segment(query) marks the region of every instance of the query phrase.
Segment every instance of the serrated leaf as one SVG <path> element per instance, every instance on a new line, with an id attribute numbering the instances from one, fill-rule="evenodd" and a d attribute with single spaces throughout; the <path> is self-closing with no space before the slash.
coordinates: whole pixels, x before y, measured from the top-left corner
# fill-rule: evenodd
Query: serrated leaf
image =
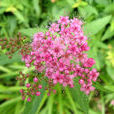
<path id="1" fill-rule="evenodd" d="M 84 31 L 85 35 L 89 35 L 89 34 L 91 35 L 89 36 L 94 35 L 97 33 L 106 26 L 109 22 L 111 18 L 111 16 L 108 16 L 101 18 L 91 22 L 84 25 Z"/>

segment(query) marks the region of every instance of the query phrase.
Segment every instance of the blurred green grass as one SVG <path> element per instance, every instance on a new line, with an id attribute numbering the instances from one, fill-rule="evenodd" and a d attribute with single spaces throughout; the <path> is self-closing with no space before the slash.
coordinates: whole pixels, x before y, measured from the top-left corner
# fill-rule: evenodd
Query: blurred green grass
<path id="1" fill-rule="evenodd" d="M 85 24 L 84 25 L 84 29 L 85 33 L 89 38 L 88 42 L 91 49 L 88 53 L 90 57 L 92 57 L 96 60 L 96 64 L 95 68 L 97 68 L 100 73 L 100 75 L 97 83 L 95 83 L 96 91 L 92 92 L 88 97 L 88 103 L 83 99 L 85 99 L 84 95 L 77 90 L 77 89 L 72 92 L 67 88 L 66 93 L 61 93 L 60 87 L 58 88 L 59 94 L 53 96 L 52 94 L 48 99 L 45 95 L 42 99 L 43 99 L 40 104 L 36 103 L 41 107 L 35 109 L 34 113 L 47 114 L 47 113 L 52 114 L 84 114 L 89 112 L 89 114 L 114 114 L 114 106 L 111 105 L 111 102 L 114 98 L 114 1 L 112 0 L 0 0 L 0 38 L 8 37 L 7 38 L 15 37 L 18 32 L 20 32 L 24 35 L 31 39 L 33 34 L 38 31 L 43 31 L 47 28 L 50 23 L 56 20 L 61 16 L 67 15 L 71 17 L 77 17 L 82 20 Z M 21 100 L 20 95 L 18 91 L 21 88 L 18 81 L 16 81 L 16 77 L 19 71 L 24 70 L 25 72 L 29 71 L 24 67 L 24 65 L 21 61 L 20 57 L 16 54 L 10 61 L 7 56 L 4 55 L 4 51 L 0 50 L 0 105 L 0 114 L 21 114 L 22 110 L 29 110 L 25 108 L 26 104 Z M 32 111 L 32 105 L 29 106 L 31 107 L 30 111 Z M 26 112 L 28 114 L 31 112 Z"/>

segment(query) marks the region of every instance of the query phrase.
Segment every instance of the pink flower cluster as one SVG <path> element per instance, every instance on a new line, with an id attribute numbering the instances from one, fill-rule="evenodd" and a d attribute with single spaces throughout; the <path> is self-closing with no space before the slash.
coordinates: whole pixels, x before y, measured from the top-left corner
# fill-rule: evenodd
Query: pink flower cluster
<path id="1" fill-rule="evenodd" d="M 30 102 L 31 100 L 31 95 L 33 95 L 40 96 L 41 92 L 40 93 L 40 89 L 42 89 L 42 85 L 38 83 L 40 82 L 39 81 L 37 77 L 34 77 L 33 80 L 34 83 L 31 84 L 29 83 L 26 84 L 27 91 L 26 91 L 23 89 L 20 90 L 21 96 L 22 94 L 22 97 L 23 101 L 26 97 L 27 96 L 28 96 L 27 101 Z M 29 78 L 29 76 L 25 77 L 28 78 Z M 23 79 L 22 77 L 21 81 Z"/>
<path id="2" fill-rule="evenodd" d="M 73 79 L 76 77 L 79 77 L 79 83 L 81 86 L 81 91 L 83 91 L 87 94 L 88 94 L 95 89 L 92 85 L 92 81 L 96 81 L 99 74 L 96 70 L 95 68 L 91 68 L 95 63 L 94 59 L 92 58 L 88 58 L 87 53 L 86 53 L 89 49 L 87 42 L 87 37 L 85 36 L 84 35 L 82 27 L 83 22 L 76 18 L 71 19 L 70 20 L 68 16 L 65 17 L 61 16 L 57 23 L 52 23 L 48 31 L 44 33 L 43 32 L 39 32 L 34 35 L 34 38 L 32 44 L 32 50 L 30 54 L 28 55 L 22 55 L 27 67 L 30 67 L 31 65 L 35 66 L 35 68 L 39 73 L 45 72 L 45 77 L 47 77 L 52 80 L 54 85 L 58 83 L 62 84 L 64 87 L 68 85 L 70 88 L 74 87 L 74 83 Z M 33 80 L 36 81 L 38 80 Z M 27 87 L 29 86 L 28 84 Z"/>

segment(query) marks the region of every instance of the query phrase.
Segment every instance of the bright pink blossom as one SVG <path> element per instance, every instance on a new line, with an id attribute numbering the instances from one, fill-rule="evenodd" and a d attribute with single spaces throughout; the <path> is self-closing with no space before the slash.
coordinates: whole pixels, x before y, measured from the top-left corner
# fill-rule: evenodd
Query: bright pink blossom
<path id="1" fill-rule="evenodd" d="M 41 89 L 42 89 L 42 85 L 39 85 L 38 88 Z"/>
<path id="2" fill-rule="evenodd" d="M 29 98 L 28 96 L 27 101 L 30 102 L 31 100 L 30 96 Z"/>
<path id="3" fill-rule="evenodd" d="M 28 88 L 31 86 L 30 83 L 27 83 L 26 86 Z"/>
<path id="4" fill-rule="evenodd" d="M 38 82 L 38 78 L 35 77 L 33 80 L 34 82 Z"/>
<path id="5" fill-rule="evenodd" d="M 41 93 L 38 91 L 36 92 L 36 96 L 40 96 Z"/>

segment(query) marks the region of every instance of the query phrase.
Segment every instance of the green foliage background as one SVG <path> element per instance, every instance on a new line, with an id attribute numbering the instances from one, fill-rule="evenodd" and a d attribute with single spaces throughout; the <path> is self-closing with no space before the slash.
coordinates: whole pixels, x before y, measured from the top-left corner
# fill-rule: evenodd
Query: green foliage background
<path id="1" fill-rule="evenodd" d="M 88 96 L 87 96 L 82 92 L 80 92 L 80 87 L 76 82 L 76 87 L 72 89 L 67 88 L 63 91 L 61 86 L 57 85 L 56 89 L 58 90 L 56 95 L 51 94 L 51 96 L 47 97 L 45 90 L 40 97 L 35 97 L 31 103 L 27 103 L 22 101 L 20 95 L 18 91 L 23 87 L 19 86 L 19 82 L 16 80 L 16 76 L 19 75 L 18 71 L 29 72 L 33 69 L 28 70 L 25 66 L 21 61 L 21 57 L 16 54 L 13 57 L 10 61 L 6 55 L 4 54 L 6 50 L 0 50 L 0 114 L 114 114 L 114 106 L 110 104 L 113 99 L 114 101 L 114 0 L 0 0 L 0 38 L 8 37 L 7 38 L 15 37 L 18 32 L 21 32 L 21 34 L 26 36 L 31 39 L 33 34 L 38 31 L 45 31 L 49 24 L 59 18 L 59 16 L 66 15 L 73 17 L 77 17 L 85 22 L 84 26 L 84 30 L 89 39 L 88 43 L 91 49 L 88 53 L 89 57 L 93 57 L 96 61 L 96 65 L 94 67 L 101 73 L 97 82 L 93 84 L 97 89 Z"/>

